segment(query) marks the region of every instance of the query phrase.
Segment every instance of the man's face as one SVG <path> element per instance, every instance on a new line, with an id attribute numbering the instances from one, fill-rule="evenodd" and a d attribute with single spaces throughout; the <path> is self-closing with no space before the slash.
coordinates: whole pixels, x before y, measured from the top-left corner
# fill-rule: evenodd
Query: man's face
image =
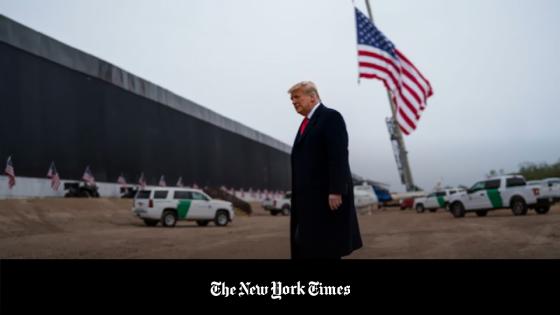
<path id="1" fill-rule="evenodd" d="M 316 103 L 316 98 L 314 95 L 310 95 L 305 93 L 300 89 L 295 91 L 291 95 L 291 100 L 297 113 L 298 112 L 301 116 L 306 116 L 311 110 Z"/>

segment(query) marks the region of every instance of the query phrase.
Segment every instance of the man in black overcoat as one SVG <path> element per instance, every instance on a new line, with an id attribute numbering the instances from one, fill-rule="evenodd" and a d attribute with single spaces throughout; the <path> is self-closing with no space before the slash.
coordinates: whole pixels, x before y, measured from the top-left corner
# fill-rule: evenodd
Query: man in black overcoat
<path id="1" fill-rule="evenodd" d="M 354 203 L 353 184 L 348 158 L 348 136 L 344 120 L 340 113 L 323 105 L 314 82 L 304 81 L 293 86 L 289 91 L 295 110 L 304 117 L 296 136 L 291 153 L 292 183 L 290 230 L 291 253 L 292 259 L 339 259 L 362 247 L 362 242 Z"/>

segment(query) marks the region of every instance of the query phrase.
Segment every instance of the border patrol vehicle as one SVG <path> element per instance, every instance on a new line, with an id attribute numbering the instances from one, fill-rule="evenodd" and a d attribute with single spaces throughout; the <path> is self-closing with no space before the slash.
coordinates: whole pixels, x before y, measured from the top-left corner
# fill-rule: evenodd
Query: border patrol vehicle
<path id="1" fill-rule="evenodd" d="M 447 189 L 440 191 L 433 192 L 424 197 L 416 198 L 414 200 L 413 208 L 419 213 L 423 213 L 426 209 L 431 212 L 435 212 L 439 208 L 447 209 L 449 197 L 454 194 L 459 193 L 463 193 L 464 189 L 457 188 L 453 189 Z"/>
<path id="2" fill-rule="evenodd" d="M 514 215 L 523 215 L 527 214 L 528 209 L 534 209 L 539 214 L 544 214 L 548 212 L 551 204 L 549 198 L 542 197 L 540 187 L 528 186 L 524 178 L 519 175 L 507 175 L 476 182 L 470 189 L 463 193 L 452 195 L 449 200 L 449 209 L 452 215 L 457 218 L 464 217 L 466 212 L 474 212 L 479 216 L 486 216 L 489 211 L 504 208 L 511 208 Z"/>
<path id="3" fill-rule="evenodd" d="M 218 226 L 225 226 L 234 219 L 234 214 L 232 203 L 225 201 L 211 198 L 201 190 L 188 188 L 182 188 L 155 187 L 139 190 L 134 198 L 132 211 L 138 217 L 143 220 L 147 226 L 156 226 L 160 221 L 164 227 L 171 227 L 175 226 L 178 220 L 185 220 L 196 221 L 199 226 L 206 226 L 211 220 Z"/>

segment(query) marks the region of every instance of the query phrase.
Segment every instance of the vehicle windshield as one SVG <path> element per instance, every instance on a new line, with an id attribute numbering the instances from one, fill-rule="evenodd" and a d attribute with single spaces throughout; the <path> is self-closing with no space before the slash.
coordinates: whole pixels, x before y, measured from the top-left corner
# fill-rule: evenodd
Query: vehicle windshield
<path id="1" fill-rule="evenodd" d="M 192 192 L 193 201 L 194 200 L 201 200 L 206 201 L 211 200 L 207 196 L 201 193 L 197 192 Z"/>

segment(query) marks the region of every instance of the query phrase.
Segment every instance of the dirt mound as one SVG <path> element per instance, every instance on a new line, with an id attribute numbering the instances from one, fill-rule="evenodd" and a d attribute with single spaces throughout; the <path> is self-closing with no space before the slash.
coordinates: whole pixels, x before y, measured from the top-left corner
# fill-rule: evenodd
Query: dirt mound
<path id="1" fill-rule="evenodd" d="M 205 187 L 204 192 L 213 198 L 227 201 L 232 202 L 234 208 L 236 208 L 248 215 L 252 215 L 252 207 L 249 203 L 244 201 L 229 193 L 219 188 Z"/>
<path id="2" fill-rule="evenodd" d="M 47 233 L 60 233 L 98 226 L 113 226 L 120 223 L 125 224 L 134 219 L 128 210 L 132 207 L 131 199 L 105 198 L 95 198 L 91 199 L 81 198 L 35 198 L 31 199 L 16 199 L 0 200 L 0 238 Z"/>

